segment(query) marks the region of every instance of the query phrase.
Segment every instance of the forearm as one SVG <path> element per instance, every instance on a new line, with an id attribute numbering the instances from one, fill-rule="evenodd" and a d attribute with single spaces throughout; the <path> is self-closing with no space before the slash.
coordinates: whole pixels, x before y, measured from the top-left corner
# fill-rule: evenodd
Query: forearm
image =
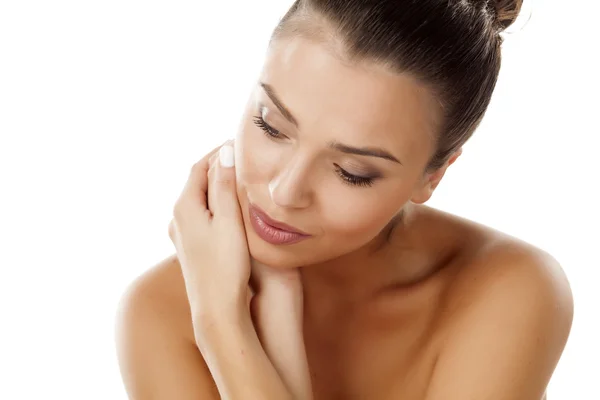
<path id="1" fill-rule="evenodd" d="M 303 335 L 303 306 L 301 288 L 299 293 L 292 289 L 278 285 L 264 287 L 257 297 L 252 308 L 258 312 L 254 315 L 256 328 L 263 348 L 284 382 L 296 399 L 312 400 L 312 388 Z"/>
<path id="2" fill-rule="evenodd" d="M 297 400 L 286 386 L 263 349 L 255 330 L 249 313 L 241 307 L 233 312 L 214 312 L 204 313 L 195 324 L 196 341 L 220 393 L 221 397 L 228 400 Z"/>

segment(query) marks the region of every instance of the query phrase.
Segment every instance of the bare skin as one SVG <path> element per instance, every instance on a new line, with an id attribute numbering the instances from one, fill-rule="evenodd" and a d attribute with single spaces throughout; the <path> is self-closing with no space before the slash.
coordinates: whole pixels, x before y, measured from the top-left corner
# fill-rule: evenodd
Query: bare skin
<path id="1" fill-rule="evenodd" d="M 462 348 L 457 356 L 464 360 L 481 351 L 489 352 L 489 364 L 477 366 L 482 369 L 476 376 L 493 378 L 495 374 L 494 356 L 496 352 L 521 351 L 522 361 L 533 360 L 532 393 L 546 385 L 562 352 L 570 329 L 572 314 L 568 284 L 560 268 L 540 250 L 488 228 L 421 205 L 405 240 L 421 244 L 398 261 L 398 265 L 413 266 L 412 284 L 401 287 L 382 287 L 353 298 L 347 292 L 333 293 L 322 278 L 311 276 L 308 268 L 304 274 L 305 302 L 304 333 L 315 399 L 424 399 L 431 385 L 434 368 L 439 367 L 440 355 L 455 350 L 462 336 L 468 337 L 473 323 L 490 329 L 490 334 L 502 335 L 497 326 L 498 316 L 490 312 L 469 316 L 469 309 L 473 303 L 486 302 L 484 293 L 495 286 L 495 303 L 510 313 L 532 304 L 526 290 L 549 294 L 548 301 L 559 301 L 560 310 L 548 309 L 548 318 L 556 320 L 524 331 L 521 340 L 527 348 L 505 349 L 501 340 L 489 336 L 482 345 Z M 219 398 L 209 373 L 195 344 L 188 302 L 177 258 L 169 257 L 140 277 L 130 291 L 135 300 L 124 311 L 123 318 L 134 318 L 136 326 L 131 335 L 141 335 L 124 339 L 121 351 L 126 352 L 122 366 L 125 382 L 130 392 L 144 399 L 189 398 L 207 398 L 207 393 Z M 179 391 L 160 394 L 161 384 L 170 380 Z M 548 334 L 541 329 L 552 329 L 543 346 L 535 346 L 537 336 Z M 502 329 L 507 332 L 522 328 L 503 324 Z M 422 237 L 438 237 L 438 241 L 422 241 Z M 507 320 L 507 324 L 518 322 Z"/>
<path id="2" fill-rule="evenodd" d="M 299 38 L 273 45 L 256 89 L 249 100 L 235 143 L 236 190 L 251 257 L 280 271 L 300 269 L 303 298 L 303 336 L 314 399 L 540 400 L 565 346 L 572 322 L 573 300 L 567 279 L 557 261 L 539 249 L 485 226 L 424 206 L 449 167 L 460 155 L 459 149 L 442 168 L 423 173 L 434 148 L 431 132 L 440 117 L 434 96 L 411 77 L 398 75 L 374 64 L 348 65 L 330 47 Z M 132 399 L 218 399 L 220 395 L 197 345 L 182 269 L 175 255 L 159 263 L 133 283 L 121 302 L 118 329 L 118 347 L 122 376 Z M 311 238 L 293 245 L 277 246 L 262 240 L 251 228 L 248 205 L 257 205 L 276 219 L 310 234 Z M 343 151 L 331 143 L 364 148 L 380 147 L 400 161 Z M 374 177 L 373 182 L 359 186 L 347 182 L 346 174 Z M 383 238 L 386 226 L 399 215 L 403 216 L 387 242 Z M 267 329 L 276 338 L 277 323 Z"/>

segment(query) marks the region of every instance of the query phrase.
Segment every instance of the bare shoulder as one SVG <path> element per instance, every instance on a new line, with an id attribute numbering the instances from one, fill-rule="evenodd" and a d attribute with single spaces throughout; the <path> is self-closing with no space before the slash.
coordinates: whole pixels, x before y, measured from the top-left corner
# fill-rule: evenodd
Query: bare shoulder
<path id="1" fill-rule="evenodd" d="M 443 339 L 430 387 L 430 398 L 456 399 L 460 398 L 541 399 L 564 348 L 570 332 L 573 316 L 573 297 L 569 282 L 557 260 L 545 251 L 518 239 L 474 223 L 459 221 L 472 237 L 484 238 L 467 250 L 468 256 L 452 276 L 445 291 L 439 331 Z M 502 397 L 493 393 L 505 393 Z"/>
<path id="2" fill-rule="evenodd" d="M 191 320 L 191 316 L 183 279 L 177 258 L 173 255 L 161 261 L 138 277 L 131 283 L 121 297 L 116 318 L 116 330 L 115 334 L 119 366 L 126 391 L 130 399 L 168 399 L 219 398 L 216 388 L 200 352 L 195 344 Z"/>
<path id="3" fill-rule="evenodd" d="M 573 297 L 568 279 L 562 267 L 556 259 L 545 251 L 518 239 L 501 233 L 488 233 L 485 239 L 476 248 L 470 249 L 470 254 L 453 279 L 447 294 L 447 304 L 460 312 L 465 312 L 480 301 L 502 301 L 504 308 L 512 306 L 519 310 L 523 310 L 525 305 L 550 307 L 554 315 L 558 317 L 557 313 L 562 313 L 568 320 L 573 314 Z"/>
<path id="4" fill-rule="evenodd" d="M 176 255 L 172 255 L 160 261 L 136 278 L 128 287 L 121 299 L 121 305 L 142 303 L 147 306 L 151 306 L 157 317 L 162 318 L 185 337 L 190 340 L 194 338 L 192 329 L 190 309 L 186 294 L 184 281 L 179 262 Z"/>
<path id="5" fill-rule="evenodd" d="M 515 298 L 521 296 L 529 296 L 545 294 L 562 301 L 564 306 L 572 306 L 572 294 L 568 279 L 562 267 L 556 259 L 547 252 L 526 242 L 492 228 L 446 212 L 430 208 L 426 211 L 436 222 L 436 230 L 445 230 L 447 236 L 458 237 L 456 246 L 460 248 L 460 262 L 450 280 L 446 296 L 447 306 L 457 311 L 481 299 L 493 296 Z"/>

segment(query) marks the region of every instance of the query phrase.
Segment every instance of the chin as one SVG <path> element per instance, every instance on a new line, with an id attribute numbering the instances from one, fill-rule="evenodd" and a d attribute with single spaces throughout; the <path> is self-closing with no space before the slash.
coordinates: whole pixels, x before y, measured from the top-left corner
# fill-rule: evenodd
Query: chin
<path id="1" fill-rule="evenodd" d="M 252 258 L 261 263 L 277 269 L 291 269 L 314 263 L 314 261 L 307 258 L 306 256 L 307 252 L 305 247 L 303 250 L 291 248 L 295 245 L 283 246 L 274 246 L 264 242 L 259 238 L 250 236 L 248 239 L 248 247 L 250 255 Z"/>

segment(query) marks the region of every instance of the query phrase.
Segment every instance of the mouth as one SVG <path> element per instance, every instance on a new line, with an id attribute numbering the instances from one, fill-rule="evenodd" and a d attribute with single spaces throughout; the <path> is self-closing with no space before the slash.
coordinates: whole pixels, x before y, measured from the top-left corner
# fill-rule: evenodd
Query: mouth
<path id="1" fill-rule="evenodd" d="M 312 236 L 294 227 L 270 218 L 267 214 L 255 205 L 250 204 L 249 208 L 249 212 L 251 223 L 257 235 L 267 242 L 273 244 L 290 244 L 299 242 Z"/>

